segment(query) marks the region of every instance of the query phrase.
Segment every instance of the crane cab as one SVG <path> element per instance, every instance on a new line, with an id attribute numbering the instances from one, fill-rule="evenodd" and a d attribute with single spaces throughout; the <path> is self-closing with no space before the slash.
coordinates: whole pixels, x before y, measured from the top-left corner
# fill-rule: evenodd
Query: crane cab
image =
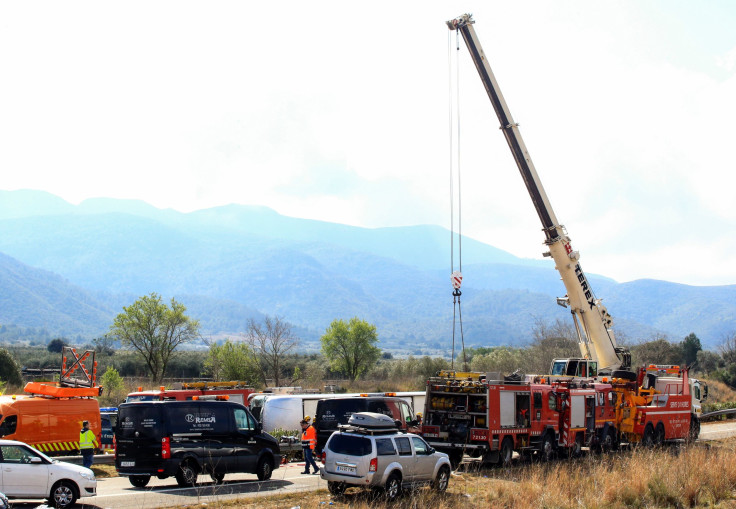
<path id="1" fill-rule="evenodd" d="M 564 376 L 584 378 L 594 378 L 598 376 L 598 370 L 597 361 L 581 358 L 568 358 L 564 359 L 554 359 L 551 367 L 550 374 L 553 376 Z"/>

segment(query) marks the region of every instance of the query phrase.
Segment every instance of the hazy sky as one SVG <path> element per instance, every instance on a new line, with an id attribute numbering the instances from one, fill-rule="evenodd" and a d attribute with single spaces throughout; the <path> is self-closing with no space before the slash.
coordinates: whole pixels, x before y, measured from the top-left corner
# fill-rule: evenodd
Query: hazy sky
<path id="1" fill-rule="evenodd" d="M 132 198 L 185 212 L 230 203 L 266 205 L 283 214 L 370 227 L 427 224 L 450 225 L 448 33 L 444 22 L 466 12 L 474 13 L 477 32 L 559 220 L 566 226 L 586 270 L 624 281 L 648 277 L 698 285 L 736 284 L 736 221 L 734 137 L 736 127 L 736 3 L 729 1 L 526 1 L 282 2 L 97 1 L 89 2 L 0 2 L 0 189 L 41 189 L 76 203 L 90 197 Z M 460 139 L 463 233 L 523 257 L 541 258 L 542 228 L 463 44 L 460 51 Z"/>

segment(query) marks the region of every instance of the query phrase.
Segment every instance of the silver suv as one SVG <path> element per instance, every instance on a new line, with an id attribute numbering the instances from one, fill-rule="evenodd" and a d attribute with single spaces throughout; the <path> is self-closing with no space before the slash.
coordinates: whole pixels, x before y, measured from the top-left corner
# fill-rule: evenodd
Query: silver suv
<path id="1" fill-rule="evenodd" d="M 320 470 L 321 478 L 327 480 L 329 492 L 337 496 L 342 495 L 348 486 L 359 486 L 384 490 L 387 499 L 392 500 L 399 496 L 403 488 L 414 487 L 429 484 L 439 492 L 446 491 L 449 482 L 451 467 L 447 454 L 438 452 L 417 435 L 398 431 L 395 422 L 387 415 L 365 412 L 352 414 L 347 425 L 340 425 L 338 431 L 334 432 L 326 443 L 324 465 Z"/>

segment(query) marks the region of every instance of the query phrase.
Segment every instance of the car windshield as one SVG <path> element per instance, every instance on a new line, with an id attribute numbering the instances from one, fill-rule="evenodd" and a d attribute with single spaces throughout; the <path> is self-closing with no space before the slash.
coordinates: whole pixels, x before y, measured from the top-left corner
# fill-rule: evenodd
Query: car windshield
<path id="1" fill-rule="evenodd" d="M 336 433 L 331 436 L 328 445 L 328 449 L 334 453 L 343 454 L 354 456 L 364 456 L 372 453 L 372 446 L 371 442 L 368 438 L 340 433 Z"/>

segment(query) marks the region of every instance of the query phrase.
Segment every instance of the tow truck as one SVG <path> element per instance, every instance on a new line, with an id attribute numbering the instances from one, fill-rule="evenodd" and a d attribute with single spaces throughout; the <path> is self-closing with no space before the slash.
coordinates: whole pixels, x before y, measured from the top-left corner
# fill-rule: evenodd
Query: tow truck
<path id="1" fill-rule="evenodd" d="M 579 252 L 574 249 L 565 228 L 557 219 L 520 133 L 519 126 L 513 119 L 473 27 L 475 22 L 469 13 L 446 22 L 448 29 L 457 31 L 463 38 L 500 123 L 501 128 L 542 224 L 547 250 L 543 255 L 552 258 L 567 291 L 565 296 L 557 299 L 557 303 L 571 310 L 581 354 L 580 358 L 554 359 L 550 371 L 550 379 L 566 383 L 584 383 L 589 380 L 612 384 L 616 408 L 615 441 L 654 443 L 667 440 L 697 438 L 699 427 L 700 401 L 707 396 L 707 387 L 704 383 L 689 377 L 687 367 L 663 373 L 657 368 L 648 371 L 646 367 L 634 372 L 631 368 L 631 355 L 627 348 L 618 345 L 613 330 L 613 319 L 601 300 L 597 298 L 581 266 Z"/>

